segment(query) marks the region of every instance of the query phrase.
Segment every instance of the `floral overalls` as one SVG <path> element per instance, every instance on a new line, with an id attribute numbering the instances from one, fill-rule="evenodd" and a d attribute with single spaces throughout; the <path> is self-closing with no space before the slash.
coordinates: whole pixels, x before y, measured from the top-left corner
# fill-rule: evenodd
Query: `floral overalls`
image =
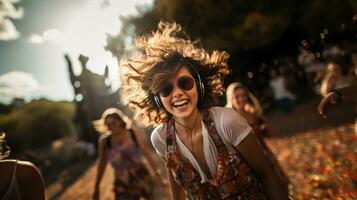
<path id="1" fill-rule="evenodd" d="M 215 172 L 212 177 L 208 182 L 202 184 L 200 176 L 193 166 L 184 159 L 180 153 L 175 137 L 174 119 L 168 121 L 166 132 L 167 156 L 165 159 L 166 166 L 167 168 L 173 176 L 178 185 L 184 189 L 188 200 L 220 200 L 218 199 L 231 200 L 235 199 L 244 200 L 253 200 L 268 199 L 252 170 L 237 150 L 235 153 L 230 153 L 216 130 L 215 125 L 208 110 L 204 110 L 202 114 L 203 120 L 209 135 L 214 142 L 217 152 L 217 166 Z"/>

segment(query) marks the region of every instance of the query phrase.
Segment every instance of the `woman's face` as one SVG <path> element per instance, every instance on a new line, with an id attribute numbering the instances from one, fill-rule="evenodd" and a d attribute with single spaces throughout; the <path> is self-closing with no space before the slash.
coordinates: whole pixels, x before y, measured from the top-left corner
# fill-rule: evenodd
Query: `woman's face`
<path id="1" fill-rule="evenodd" d="M 243 88 L 236 88 L 234 91 L 232 99 L 232 104 L 235 109 L 243 109 L 245 104 L 247 103 L 248 99 L 246 92 Z"/>
<path id="2" fill-rule="evenodd" d="M 122 127 L 122 122 L 123 124 L 122 120 L 114 118 L 115 117 L 106 117 L 104 122 L 108 130 L 112 132 L 112 133 L 116 133 L 120 132 L 120 130 Z"/>
<path id="3" fill-rule="evenodd" d="M 339 65 L 335 63 L 330 63 L 327 65 L 327 69 L 329 73 L 333 74 L 338 75 L 342 74 L 341 69 Z"/>
<path id="4" fill-rule="evenodd" d="M 159 93 L 162 103 L 166 110 L 176 118 L 187 118 L 191 116 L 197 108 L 198 99 L 198 95 L 195 82 L 193 77 L 186 67 L 182 67 L 176 74 L 176 75 L 172 77 L 165 83 L 162 86 L 159 90 Z"/>

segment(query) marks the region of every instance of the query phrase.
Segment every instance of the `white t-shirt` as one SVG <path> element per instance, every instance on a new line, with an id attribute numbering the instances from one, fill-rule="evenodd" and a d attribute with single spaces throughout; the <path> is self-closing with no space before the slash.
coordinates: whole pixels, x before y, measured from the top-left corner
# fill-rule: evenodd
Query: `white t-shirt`
<path id="1" fill-rule="evenodd" d="M 270 80 L 270 84 L 274 92 L 274 97 L 277 101 L 279 99 L 286 98 L 295 99 L 293 94 L 290 93 L 285 86 L 284 79 L 282 76 Z"/>
<path id="2" fill-rule="evenodd" d="M 230 152 L 234 152 L 237 150 L 234 149 L 252 130 L 247 121 L 234 110 L 230 108 L 220 107 L 211 107 L 210 110 L 217 131 L 222 140 Z M 203 150 L 206 162 L 210 170 L 211 174 L 215 173 L 217 162 L 217 150 L 214 143 L 212 139 L 208 134 L 207 130 L 202 120 L 201 121 L 202 125 L 203 145 Z M 166 157 L 166 129 L 167 125 L 164 123 L 155 128 L 152 133 L 151 138 L 152 143 L 158 154 L 162 157 Z M 201 183 L 205 183 L 208 179 L 196 160 L 188 148 L 187 148 L 176 134 L 176 140 L 182 155 L 188 159 L 192 165 L 201 176 Z"/>

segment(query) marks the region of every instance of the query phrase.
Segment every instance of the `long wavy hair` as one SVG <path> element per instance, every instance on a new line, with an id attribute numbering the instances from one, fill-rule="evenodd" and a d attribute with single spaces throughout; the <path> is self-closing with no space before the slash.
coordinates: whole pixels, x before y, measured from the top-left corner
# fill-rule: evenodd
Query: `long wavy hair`
<path id="1" fill-rule="evenodd" d="M 245 111 L 249 112 L 258 116 L 258 117 L 262 115 L 263 114 L 263 110 L 259 101 L 249 90 L 247 90 L 249 89 L 239 82 L 236 82 L 232 83 L 227 87 L 226 96 L 227 103 L 226 106 L 227 107 L 235 109 L 233 106 L 233 103 L 234 93 L 236 89 L 243 89 L 245 92 L 247 96 L 248 101 L 244 108 Z"/>
<path id="2" fill-rule="evenodd" d="M 127 94 L 125 101 L 129 104 L 136 114 L 135 118 L 146 125 L 156 125 L 166 121 L 172 116 L 163 108 L 156 105 L 154 97 L 158 92 L 160 85 L 176 74 L 181 67 L 187 67 L 196 80 L 194 71 L 198 72 L 205 88 L 205 94 L 197 108 L 202 108 L 211 106 L 217 103 L 217 97 L 224 93 L 223 83 L 223 79 L 230 71 L 227 62 L 229 56 L 227 52 L 213 51 L 211 54 L 207 52 L 200 46 L 198 41 L 191 41 L 181 29 L 181 26 L 176 23 L 160 22 L 156 31 L 135 39 L 135 45 L 138 50 L 138 55 L 132 58 L 122 60 L 120 65 L 124 67 L 124 87 Z"/>
<path id="3" fill-rule="evenodd" d="M 105 134 L 108 130 L 106 125 L 105 124 L 105 120 L 109 117 L 113 118 L 114 119 L 123 121 L 124 125 L 126 129 L 130 129 L 132 125 L 132 120 L 131 120 L 120 110 L 116 108 L 112 107 L 107 109 L 102 113 L 102 114 L 100 119 L 93 121 L 92 123 L 96 131 L 103 134 L 104 132 Z"/>

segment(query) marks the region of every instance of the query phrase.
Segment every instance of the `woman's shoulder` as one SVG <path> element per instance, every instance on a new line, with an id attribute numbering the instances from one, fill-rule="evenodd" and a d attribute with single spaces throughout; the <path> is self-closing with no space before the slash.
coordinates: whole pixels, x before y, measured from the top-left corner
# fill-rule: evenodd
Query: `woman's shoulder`
<path id="1" fill-rule="evenodd" d="M 99 136 L 99 141 L 102 142 L 107 140 L 111 135 L 110 133 L 104 133 Z"/>
<path id="2" fill-rule="evenodd" d="M 245 118 L 243 117 L 236 111 L 232 108 L 220 107 L 211 107 L 210 109 L 211 115 L 213 118 L 213 119 L 216 124 L 216 128 L 224 130 L 231 128 L 233 128 L 239 126 L 239 127 L 244 126 L 249 126 Z"/>
<path id="3" fill-rule="evenodd" d="M 239 114 L 239 113 L 232 108 L 222 107 L 218 107 L 218 106 L 216 107 L 212 107 L 209 109 L 211 113 L 214 118 L 218 118 L 231 119 L 233 116 L 233 118 L 240 115 Z"/>
<path id="4" fill-rule="evenodd" d="M 165 135 L 165 131 L 166 123 L 162 123 L 164 124 L 161 124 L 154 128 L 154 129 L 151 134 L 151 140 L 153 141 L 158 139 L 162 140 L 163 139 Z"/>
<path id="5" fill-rule="evenodd" d="M 2 160 L 1 163 L 7 171 L 13 171 L 16 165 L 17 178 L 18 176 L 19 180 L 25 181 L 25 180 L 34 178 L 35 177 L 41 177 L 39 170 L 34 164 L 28 161 L 10 160 Z"/>
<path id="6" fill-rule="evenodd" d="M 41 177 L 39 169 L 32 163 L 27 161 L 19 161 L 19 167 L 18 169 L 19 175 L 23 174 L 22 178 L 23 176 L 26 180 L 26 178 L 33 179 L 36 177 Z"/>
<path id="7" fill-rule="evenodd" d="M 218 107 L 215 107 L 211 108 L 211 113 L 214 120 L 215 126 L 219 135 L 220 135 L 225 143 L 233 146 L 237 146 L 251 131 L 251 128 L 245 119 L 238 112 L 231 108 Z"/>
<path id="8" fill-rule="evenodd" d="M 156 150 L 156 151 L 161 157 L 165 157 L 166 141 L 165 137 L 166 123 L 163 123 L 156 127 L 152 132 L 151 137 L 151 141 L 153 146 Z"/>

